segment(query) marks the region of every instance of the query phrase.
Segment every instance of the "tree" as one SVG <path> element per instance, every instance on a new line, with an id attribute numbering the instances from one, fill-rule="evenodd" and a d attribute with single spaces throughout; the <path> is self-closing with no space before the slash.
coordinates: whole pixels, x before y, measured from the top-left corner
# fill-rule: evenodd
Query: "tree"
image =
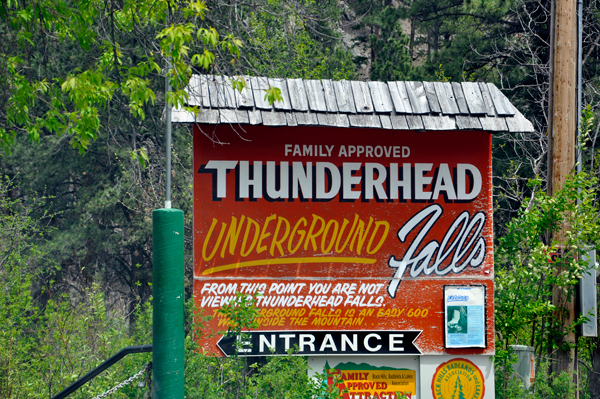
<path id="1" fill-rule="evenodd" d="M 582 274 L 587 272 L 587 263 L 579 256 L 582 250 L 588 247 L 598 247 L 600 242 L 600 214 L 597 203 L 597 179 L 585 173 L 570 177 L 563 189 L 550 198 L 540 187 L 542 181 L 538 180 L 531 183 L 535 193 L 530 200 L 524 203 L 518 216 L 508 224 L 508 234 L 498 240 L 498 245 L 495 251 L 496 281 L 495 312 L 498 338 L 497 351 L 498 372 L 506 373 L 511 351 L 508 345 L 523 344 L 535 347 L 536 355 L 536 366 L 539 370 L 542 358 L 551 357 L 555 350 L 563 344 L 560 320 L 557 316 L 557 309 L 550 301 L 553 286 L 560 286 L 570 298 L 575 295 L 578 281 Z M 566 247 L 571 249 L 570 255 L 556 258 L 558 241 L 546 242 L 548 231 L 554 232 L 561 228 L 565 222 L 570 225 Z M 499 393 L 506 389 L 508 377 L 501 374 L 500 380 L 504 384 Z M 581 316 L 570 328 L 574 329 L 582 320 Z"/>
<path id="2" fill-rule="evenodd" d="M 465 399 L 465 396 L 464 396 L 462 384 L 459 377 L 458 376 L 455 384 L 454 391 L 452 395 L 452 399 Z"/>
<path id="3" fill-rule="evenodd" d="M 184 2 L 86 2 L 79 5 L 57 1 L 45 3 L 4 2 L 0 18 L 0 28 L 10 33 L 0 45 L 0 69 L 8 78 L 0 82 L 0 116 L 0 143 L 11 152 L 11 156 L 0 156 L 0 169 L 19 184 L 13 195 L 27 203 L 34 192 L 45 193 L 49 199 L 32 211 L 35 217 L 47 211 L 53 215 L 47 221 L 54 228 L 42 245 L 60 267 L 51 290 L 55 292 L 83 292 L 95 282 L 99 282 L 109 309 L 125 309 L 132 324 L 135 320 L 134 308 L 151 296 L 151 210 L 162 206 L 164 181 L 164 123 L 161 118 L 166 98 L 164 78 L 167 58 L 171 61 L 170 83 L 174 90 L 168 100 L 175 104 L 183 99 L 183 88 L 190 73 L 223 72 L 230 74 L 275 73 L 283 76 L 322 77 L 350 77 L 354 70 L 332 29 L 337 14 L 333 3 L 299 3 L 264 1 L 236 3 L 238 15 L 222 3 Z M 186 212 L 186 230 L 191 230 L 191 185 L 192 179 L 191 132 L 183 127 L 175 127 L 173 141 L 173 204 Z M 186 240 L 186 276 L 191 276 L 191 238 Z M 49 269 L 45 262 L 39 262 L 40 274 Z M 42 6 L 55 11 L 35 14 Z M 28 12 L 33 16 L 28 20 L 20 17 Z M 250 26 L 240 22 L 239 17 L 254 24 Z M 187 294 L 191 296 L 191 284 L 187 284 Z M 48 89 L 35 90 L 40 84 Z M 279 15 L 292 15 L 287 20 Z M 2 62 L 11 58 L 12 64 Z"/>

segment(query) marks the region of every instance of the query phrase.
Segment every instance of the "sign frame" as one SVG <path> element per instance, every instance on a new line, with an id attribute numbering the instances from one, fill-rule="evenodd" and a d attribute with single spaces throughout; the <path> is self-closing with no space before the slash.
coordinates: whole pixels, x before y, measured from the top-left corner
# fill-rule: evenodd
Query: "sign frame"
<path id="1" fill-rule="evenodd" d="M 369 129 L 314 126 L 282 127 L 246 126 L 243 137 L 230 125 L 218 125 L 219 138 L 229 146 L 217 146 L 195 126 L 194 134 L 194 293 L 196 304 L 214 318 L 205 327 L 215 332 L 226 330 L 228 322 L 216 311 L 239 292 L 250 296 L 260 292 L 258 299 L 260 333 L 271 330 L 298 333 L 314 331 L 378 331 L 384 334 L 406 331 L 422 331 L 414 343 L 423 356 L 449 354 L 442 331 L 429 326 L 443 324 L 443 287 L 450 281 L 459 286 L 480 282 L 493 293 L 491 147 L 491 133 L 483 131 L 412 131 L 378 130 L 376 135 Z M 485 347 L 466 347 L 459 354 L 494 354 L 493 336 L 485 336 Z M 220 336 L 202 343 L 203 350 L 221 357 L 226 354 L 217 344 Z M 485 315 L 492 314 L 485 324 L 493 326 L 493 298 L 489 298 Z"/>

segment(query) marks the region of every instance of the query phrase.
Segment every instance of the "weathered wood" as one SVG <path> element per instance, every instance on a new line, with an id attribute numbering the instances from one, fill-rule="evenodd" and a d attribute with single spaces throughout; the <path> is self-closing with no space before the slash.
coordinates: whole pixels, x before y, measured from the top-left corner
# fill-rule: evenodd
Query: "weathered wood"
<path id="1" fill-rule="evenodd" d="M 287 111 L 291 110 L 291 104 L 289 96 L 287 83 L 285 79 L 273 79 L 269 78 L 268 82 L 271 87 L 275 87 L 280 89 L 283 102 L 279 101 L 275 101 L 273 105 L 275 109 L 280 110 L 287 110 Z"/>
<path id="2" fill-rule="evenodd" d="M 394 107 L 390 95 L 387 84 L 383 82 L 368 82 L 368 85 L 373 103 L 374 110 L 379 113 L 391 113 L 394 109 Z"/>
<path id="3" fill-rule="evenodd" d="M 258 125 L 262 124 L 262 115 L 261 111 L 257 110 L 249 110 L 248 113 L 249 119 L 249 123 L 252 125 Z"/>
<path id="4" fill-rule="evenodd" d="M 192 75 L 189 82 L 187 87 L 185 89 L 188 95 L 187 106 L 202 106 L 202 98 L 200 84 L 200 75 Z"/>
<path id="5" fill-rule="evenodd" d="M 487 84 L 483 82 L 478 83 L 481 93 L 483 99 L 487 114 L 490 117 L 495 117 L 496 115 L 492 99 L 491 98 Z"/>
<path id="6" fill-rule="evenodd" d="M 557 0 L 552 2 L 553 9 L 551 25 L 550 58 L 550 70 L 548 116 L 548 193 L 553 196 L 564 187 L 568 175 L 572 172 L 575 165 L 575 151 L 577 140 L 576 133 L 577 119 L 581 115 L 577 115 L 576 87 L 577 81 L 576 65 L 577 35 L 576 1 Z M 559 324 L 558 334 L 564 334 L 554 356 L 550 371 L 558 373 L 565 371 L 569 374 L 577 374 L 575 350 L 577 339 L 573 326 L 576 317 L 575 296 L 570 294 L 562 286 L 554 285 L 552 291 L 553 317 Z M 569 243 L 567 233 L 572 227 L 564 220 L 559 230 L 552 238 L 557 241 L 559 247 L 565 248 Z M 565 272 L 564 268 L 558 266 L 553 272 L 559 274 Z"/>
<path id="7" fill-rule="evenodd" d="M 241 91 L 235 90 L 237 102 L 240 108 L 250 108 L 254 107 L 254 100 L 250 83 L 250 78 L 246 76 L 242 76 L 241 79 L 243 79 L 246 85 Z"/>
<path id="8" fill-rule="evenodd" d="M 211 106 L 209 90 L 208 83 L 208 76 L 206 75 L 200 75 L 200 91 L 202 99 L 202 107 L 207 108 Z"/>
<path id="9" fill-rule="evenodd" d="M 339 112 L 346 113 L 356 113 L 356 108 L 354 104 L 354 100 L 350 83 L 350 81 L 343 80 L 341 81 L 332 81 L 336 97 L 337 104 Z"/>
<path id="10" fill-rule="evenodd" d="M 249 120 L 248 111 L 244 110 L 235 110 L 236 116 L 239 124 L 249 124 Z"/>
<path id="11" fill-rule="evenodd" d="M 265 99 L 265 90 L 269 87 L 267 78 L 261 77 L 253 77 L 250 79 L 252 91 L 256 108 L 266 110 L 270 110 L 274 107 Z"/>
<path id="12" fill-rule="evenodd" d="M 288 127 L 289 126 L 298 126 L 297 119 L 296 121 L 295 113 L 291 112 L 285 112 L 285 115 Z"/>
<path id="13" fill-rule="evenodd" d="M 393 128 L 390 117 L 389 115 L 382 114 L 384 115 L 379 115 L 380 120 L 382 128 L 385 129 L 391 129 Z"/>
<path id="14" fill-rule="evenodd" d="M 301 112 L 295 112 L 294 114 L 296 118 L 298 126 L 299 125 L 318 125 L 319 123 L 318 121 L 315 113 Z"/>
<path id="15" fill-rule="evenodd" d="M 380 120 L 378 116 L 373 114 L 351 114 L 348 115 L 350 126 L 355 127 L 362 127 L 381 128 L 381 124 Z"/>
<path id="16" fill-rule="evenodd" d="M 451 82 L 451 85 L 454 93 L 454 97 L 458 106 L 459 110 L 459 113 L 463 115 L 469 115 L 469 109 L 466 102 L 462 88 L 461 84 L 456 82 Z"/>
<path id="17" fill-rule="evenodd" d="M 390 117 L 393 129 L 398 130 L 409 130 L 408 122 L 407 121 L 406 116 L 402 115 L 393 115 Z"/>
<path id="18" fill-rule="evenodd" d="M 216 83 L 216 76 L 212 75 L 211 76 L 207 76 L 207 80 L 208 88 L 210 99 L 210 106 L 213 108 L 220 108 L 223 103 L 223 98 L 219 95 L 218 90 Z"/>
<path id="19" fill-rule="evenodd" d="M 487 84 L 497 115 L 502 116 L 513 116 L 514 112 L 513 108 L 510 104 L 508 99 L 506 97 L 495 85 L 489 83 Z"/>
<path id="20" fill-rule="evenodd" d="M 304 83 L 307 90 L 307 95 L 309 107 L 312 111 L 327 112 L 327 106 L 325 101 L 324 90 L 320 80 L 305 80 Z"/>
<path id="21" fill-rule="evenodd" d="M 423 84 L 422 82 L 405 82 L 407 94 L 410 101 L 411 106 L 413 114 L 426 114 L 430 112 L 429 106 L 427 100 Z"/>
<path id="22" fill-rule="evenodd" d="M 200 111 L 196 116 L 196 122 L 199 123 L 213 124 L 217 124 L 219 120 L 219 110 L 217 109 L 211 109 L 205 108 L 200 110 Z"/>
<path id="23" fill-rule="evenodd" d="M 309 111 L 308 101 L 304 84 L 302 79 L 288 79 L 287 82 L 291 105 L 293 110 L 298 111 Z"/>
<path id="24" fill-rule="evenodd" d="M 409 130 L 424 130 L 424 126 L 421 117 L 418 115 L 406 115 L 406 118 L 408 125 Z"/>
<path id="25" fill-rule="evenodd" d="M 229 106 L 227 102 L 226 83 L 226 78 L 223 78 L 225 77 L 219 75 L 215 75 L 214 78 L 215 85 L 217 90 L 217 98 L 219 106 L 219 108 L 225 108 L 229 107 Z"/>
<path id="26" fill-rule="evenodd" d="M 317 113 L 318 124 L 322 126 L 346 127 L 350 126 L 347 114 L 336 114 L 330 113 L 326 114 L 322 113 Z"/>
<path id="27" fill-rule="evenodd" d="M 370 113 L 374 112 L 373 106 L 367 83 L 362 81 L 351 81 L 351 86 L 357 113 Z"/>
<path id="28" fill-rule="evenodd" d="M 412 113 L 412 109 L 404 82 L 400 81 L 401 82 L 388 82 L 388 86 L 394 107 L 396 113 L 404 114 L 408 114 Z"/>
<path id="29" fill-rule="evenodd" d="M 482 126 L 482 129 L 486 131 L 495 132 L 507 131 L 509 130 L 506 122 L 504 118 L 492 117 L 480 117 L 479 120 Z"/>
<path id="30" fill-rule="evenodd" d="M 487 113 L 479 87 L 479 85 L 475 82 L 464 82 L 460 85 L 462 85 L 464 95 L 471 115 L 482 115 Z"/>
<path id="31" fill-rule="evenodd" d="M 219 110 L 220 117 L 219 118 L 219 123 L 243 124 L 249 124 L 248 111 L 244 110 L 230 109 L 224 108 Z"/>
<path id="32" fill-rule="evenodd" d="M 437 97 L 434 86 L 432 82 L 423 82 L 423 84 L 430 111 L 437 114 L 441 113 L 441 108 L 439 103 Z"/>
<path id="33" fill-rule="evenodd" d="M 469 116 L 457 115 L 455 117 L 456 125 L 459 130 L 481 130 L 482 126 L 478 118 L 473 116 Z"/>
<path id="34" fill-rule="evenodd" d="M 324 89 L 324 94 L 327 107 L 327 111 L 329 112 L 338 113 L 338 107 L 335 94 L 334 88 L 331 80 L 325 79 L 321 81 Z"/>
<path id="35" fill-rule="evenodd" d="M 184 109 L 179 109 L 173 108 L 172 110 L 171 119 L 173 123 L 191 123 L 195 122 L 196 118 L 194 113 L 187 111 Z"/>
<path id="36" fill-rule="evenodd" d="M 189 123 L 196 119 L 200 123 L 215 123 L 262 124 L 273 126 L 316 125 L 346 127 L 371 127 L 401 130 L 474 130 L 522 132 L 533 132 L 533 125 L 517 111 L 503 94 L 492 84 L 467 82 L 463 84 L 443 82 L 362 82 L 290 79 L 290 80 L 242 77 L 248 85 L 241 93 L 233 89 L 230 77 L 207 75 L 193 75 L 186 90 L 189 94 L 188 104 L 224 111 L 216 114 L 201 108 L 202 115 L 197 117 L 192 113 L 179 109 L 173 109 L 173 121 L 183 123 Z M 269 86 L 278 87 L 281 91 L 284 103 L 277 102 L 273 107 L 265 98 L 265 91 Z M 260 110 L 274 111 L 264 117 Z M 284 112 L 304 108 L 307 112 Z M 348 118 L 347 113 L 358 113 L 357 117 Z M 457 118 L 447 116 L 456 114 Z"/>
<path id="37" fill-rule="evenodd" d="M 423 115 L 421 116 L 425 130 L 456 130 L 456 124 L 454 119 L 448 116 L 436 115 L 438 116 L 432 115 Z"/>
<path id="38" fill-rule="evenodd" d="M 235 79 L 232 77 L 224 77 L 223 82 L 224 96 L 226 107 L 231 108 L 238 108 L 237 99 L 235 93 L 236 90 L 233 89 L 232 79 Z"/>
<path id="39" fill-rule="evenodd" d="M 222 108 L 219 113 L 219 123 L 237 124 L 238 120 L 236 112 L 232 109 Z"/>
<path id="40" fill-rule="evenodd" d="M 451 84 L 448 82 L 434 82 L 434 86 L 437 96 L 438 101 L 441 109 L 442 114 L 449 115 L 455 115 L 460 113 L 458 106 L 455 100 L 454 93 Z"/>
<path id="41" fill-rule="evenodd" d="M 287 124 L 285 113 L 281 112 L 273 111 L 268 112 L 262 112 L 263 125 L 268 126 L 286 126 Z"/>
<path id="42" fill-rule="evenodd" d="M 516 114 L 512 117 L 506 117 L 505 120 L 507 125 L 510 132 L 533 132 L 534 128 L 530 121 L 525 118 L 517 109 Z"/>
<path id="43" fill-rule="evenodd" d="M 397 86 L 397 82 L 387 82 L 387 83 L 394 108 L 395 112 L 398 113 L 407 113 L 407 112 L 401 97 Z"/>

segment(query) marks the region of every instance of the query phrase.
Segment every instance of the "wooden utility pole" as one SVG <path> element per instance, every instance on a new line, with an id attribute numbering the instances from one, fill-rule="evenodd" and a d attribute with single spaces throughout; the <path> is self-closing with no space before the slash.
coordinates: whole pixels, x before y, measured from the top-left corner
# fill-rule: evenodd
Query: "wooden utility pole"
<path id="1" fill-rule="evenodd" d="M 576 81 L 577 33 L 576 2 L 572 0 L 552 0 L 552 18 L 550 52 L 550 77 L 548 147 L 548 193 L 552 195 L 563 187 L 567 176 L 574 169 L 575 159 L 577 114 L 576 107 Z M 572 325 L 575 318 L 575 297 L 568 299 L 561 287 L 554 287 L 552 302 L 557 308 L 555 315 L 562 323 L 562 328 L 565 332 L 568 326 Z M 575 371 L 575 349 L 565 351 L 559 349 L 553 371 Z M 561 248 L 565 247 L 567 225 L 563 225 L 561 231 L 554 237 L 559 241 Z M 576 341 L 576 333 L 570 332 L 563 339 L 573 347 Z"/>

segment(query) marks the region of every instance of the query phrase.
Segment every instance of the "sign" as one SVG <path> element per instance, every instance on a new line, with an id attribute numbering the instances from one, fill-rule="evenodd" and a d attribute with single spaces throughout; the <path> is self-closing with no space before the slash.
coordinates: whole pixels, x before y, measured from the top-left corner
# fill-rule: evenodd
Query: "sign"
<path id="1" fill-rule="evenodd" d="M 224 336 L 218 341 L 218 346 L 226 356 L 233 356 L 237 347 L 238 352 L 247 356 L 256 356 L 285 355 L 292 349 L 297 348 L 297 355 L 322 355 L 326 354 L 335 355 L 344 354 L 349 352 L 353 355 L 368 354 L 420 354 L 419 350 L 414 346 L 414 341 L 420 333 L 419 331 L 397 331 L 393 332 L 383 331 L 303 331 L 299 333 L 294 333 L 286 331 L 278 331 L 264 332 L 251 332 L 237 336 Z"/>
<path id="2" fill-rule="evenodd" d="M 336 364 L 333 368 L 328 368 L 326 372 L 328 376 L 328 384 L 331 385 L 337 382 L 337 386 L 342 394 L 344 399 L 360 399 L 364 398 L 379 399 L 396 399 L 399 393 L 410 398 L 416 393 L 416 384 L 415 371 L 410 369 L 386 367 L 376 367 L 366 363 L 355 364 L 351 362 Z"/>
<path id="3" fill-rule="evenodd" d="M 486 347 L 486 317 L 485 319 L 486 305 L 485 286 L 444 286 L 445 315 L 445 327 L 446 347 L 451 348 Z"/>
<path id="4" fill-rule="evenodd" d="M 209 316 L 215 316 L 205 326 L 212 331 L 226 331 L 228 322 L 216 311 L 234 298 L 236 293 L 257 294 L 260 313 L 258 331 L 285 331 L 291 334 L 352 331 L 400 333 L 422 331 L 413 344 L 423 354 L 446 354 L 444 343 L 444 284 L 471 285 L 476 281 L 487 288 L 487 347 L 464 352 L 493 354 L 493 287 L 491 161 L 491 135 L 484 132 L 425 132 L 338 128 L 314 126 L 282 127 L 217 125 L 194 127 L 194 292 L 196 304 Z M 209 354 L 225 355 L 217 344 L 223 333 L 200 343 Z"/>
<path id="5" fill-rule="evenodd" d="M 434 374 L 431 386 L 434 399 L 452 399 L 456 398 L 467 399 L 482 399 L 485 395 L 485 380 L 482 371 L 474 363 L 467 359 L 457 358 L 448 361 L 440 365 L 436 370 Z"/>
<path id="6" fill-rule="evenodd" d="M 535 360 L 534 355 L 530 355 L 530 382 L 532 385 L 535 381 Z"/>

